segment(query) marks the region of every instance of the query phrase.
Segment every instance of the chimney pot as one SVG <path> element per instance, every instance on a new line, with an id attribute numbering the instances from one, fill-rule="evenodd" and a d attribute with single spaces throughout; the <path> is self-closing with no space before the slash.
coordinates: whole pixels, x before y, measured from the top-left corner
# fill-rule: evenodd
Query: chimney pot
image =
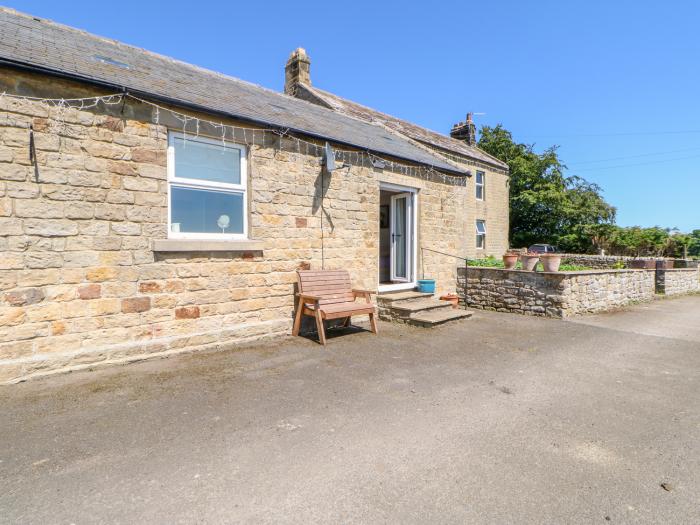
<path id="1" fill-rule="evenodd" d="M 473 121 L 473 113 L 469 112 L 466 117 L 466 122 L 461 121 L 454 125 L 450 133 L 451 137 L 465 142 L 469 145 L 472 146 L 476 144 L 476 127 Z"/>
<path id="2" fill-rule="evenodd" d="M 294 96 L 298 84 L 311 85 L 310 72 L 310 60 L 304 48 L 299 47 L 291 53 L 285 67 L 285 85 L 284 90 L 286 94 Z"/>

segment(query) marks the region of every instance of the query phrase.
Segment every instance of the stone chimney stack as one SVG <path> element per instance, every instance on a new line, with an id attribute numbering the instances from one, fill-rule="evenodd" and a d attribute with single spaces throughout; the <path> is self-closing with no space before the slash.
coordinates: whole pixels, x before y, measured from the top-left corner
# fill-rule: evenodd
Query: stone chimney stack
<path id="1" fill-rule="evenodd" d="M 454 125 L 450 133 L 451 137 L 456 139 L 465 141 L 468 145 L 472 146 L 476 144 L 476 127 L 473 121 L 473 113 L 469 112 L 466 117 L 466 122 L 460 122 Z"/>
<path id="2" fill-rule="evenodd" d="M 311 85 L 310 72 L 310 60 L 304 48 L 298 48 L 291 53 L 285 67 L 285 82 L 284 91 L 286 94 L 294 96 L 296 92 L 296 87 L 298 84 Z"/>

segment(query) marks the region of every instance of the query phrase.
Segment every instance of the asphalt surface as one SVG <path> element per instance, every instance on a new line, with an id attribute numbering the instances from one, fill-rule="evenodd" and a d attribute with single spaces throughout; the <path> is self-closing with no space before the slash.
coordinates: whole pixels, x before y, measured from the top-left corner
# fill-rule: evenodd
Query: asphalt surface
<path id="1" fill-rule="evenodd" d="M 72 374 L 0 388 L 0 523 L 480 523 L 651 523 L 700 524 L 700 295 L 637 306 L 622 312 L 561 321 L 477 311 L 472 319 L 431 330 L 383 324 L 379 336 L 357 331 L 332 338 L 326 349 L 301 338 L 236 351 L 179 357 Z"/>

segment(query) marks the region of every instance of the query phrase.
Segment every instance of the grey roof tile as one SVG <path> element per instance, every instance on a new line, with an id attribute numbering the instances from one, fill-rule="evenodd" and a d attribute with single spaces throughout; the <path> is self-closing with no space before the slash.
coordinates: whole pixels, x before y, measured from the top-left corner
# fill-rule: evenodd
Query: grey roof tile
<path id="1" fill-rule="evenodd" d="M 393 130 L 412 139 L 456 154 L 503 168 L 508 169 L 507 164 L 476 147 L 470 146 L 464 142 L 417 125 L 413 123 L 381 112 L 312 86 L 303 85 L 299 87 L 308 91 L 320 99 L 333 109 L 343 114 L 364 120 L 371 123 L 380 123 Z"/>
<path id="2" fill-rule="evenodd" d="M 132 91 L 207 109 L 214 112 L 292 130 L 400 158 L 452 172 L 465 172 L 448 160 L 415 144 L 409 139 L 380 126 L 231 77 L 131 46 L 49 21 L 32 17 L 7 8 L 0 8 L 0 59 L 9 62 L 37 67 L 53 72 L 71 75 L 86 80 L 123 87 Z M 128 69 L 95 59 L 95 54 L 130 65 Z"/>

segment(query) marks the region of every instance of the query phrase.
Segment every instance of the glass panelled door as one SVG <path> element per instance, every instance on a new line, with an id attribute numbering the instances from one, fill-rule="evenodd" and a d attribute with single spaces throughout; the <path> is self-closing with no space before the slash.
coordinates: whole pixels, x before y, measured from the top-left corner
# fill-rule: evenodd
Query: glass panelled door
<path id="1" fill-rule="evenodd" d="M 390 230 L 391 240 L 391 281 L 408 282 L 412 281 L 412 244 L 413 240 L 412 223 L 412 193 L 400 193 L 391 196 Z"/>

